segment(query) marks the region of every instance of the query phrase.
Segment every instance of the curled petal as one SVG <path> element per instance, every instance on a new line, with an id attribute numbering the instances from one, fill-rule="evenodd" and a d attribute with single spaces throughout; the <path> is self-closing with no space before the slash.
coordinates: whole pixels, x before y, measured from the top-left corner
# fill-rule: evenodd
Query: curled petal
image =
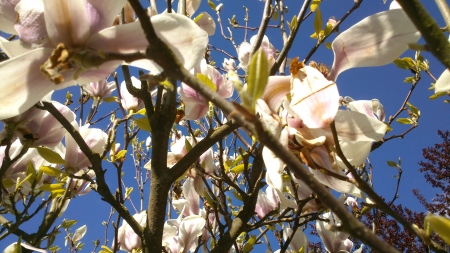
<path id="1" fill-rule="evenodd" d="M 435 85 L 435 93 L 442 92 L 446 92 L 450 90 L 450 72 L 447 68 L 441 75 L 437 81 Z"/>
<path id="2" fill-rule="evenodd" d="M 420 34 L 402 9 L 393 9 L 369 16 L 340 34 L 333 42 L 332 45 L 335 57 L 333 65 L 330 73 L 327 79 L 336 80 L 340 73 L 348 69 L 357 67 L 380 66 L 390 63 L 408 49 L 408 43 L 415 43 L 420 39 Z"/>
<path id="3" fill-rule="evenodd" d="M 261 99 L 265 101 L 271 110 L 274 112 L 278 111 L 278 110 L 281 105 L 283 100 L 285 100 L 290 92 L 291 85 L 289 76 L 270 76 L 265 90 L 261 98 Z"/>
<path id="4" fill-rule="evenodd" d="M 347 140 L 354 141 L 377 141 L 381 140 L 384 136 L 387 129 L 387 125 L 382 122 L 378 120 L 361 113 L 352 111 L 346 111 L 340 110 L 336 115 L 335 119 L 336 129 L 339 137 Z"/>
<path id="5" fill-rule="evenodd" d="M 214 35 L 216 27 L 216 25 L 212 17 L 206 12 L 201 12 L 194 20 L 196 24 L 206 32 L 210 36 Z"/>

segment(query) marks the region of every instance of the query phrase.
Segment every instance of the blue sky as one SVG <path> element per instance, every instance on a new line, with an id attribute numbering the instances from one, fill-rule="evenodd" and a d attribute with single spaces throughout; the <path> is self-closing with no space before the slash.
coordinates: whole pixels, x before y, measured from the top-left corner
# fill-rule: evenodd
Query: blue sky
<path id="1" fill-rule="evenodd" d="M 419 167 L 418 162 L 422 160 L 422 149 L 440 141 L 436 130 L 448 130 L 450 125 L 449 108 L 441 99 L 432 101 L 427 98 L 434 93 L 428 89 L 433 80 L 423 73 L 422 78 L 412 96 L 410 102 L 421 110 L 421 117 L 419 121 L 419 127 L 414 130 L 403 139 L 392 140 L 386 143 L 369 157 L 373 167 L 375 190 L 387 199 L 392 199 L 395 189 L 397 170 L 387 166 L 386 161 L 402 159 L 403 176 L 399 192 L 400 197 L 396 203 L 401 203 L 414 210 L 423 211 L 424 209 L 411 192 L 412 188 L 419 188 L 429 201 L 435 192 L 425 181 L 422 174 L 418 172 Z M 404 78 L 411 75 L 410 71 L 402 70 L 390 64 L 382 67 L 352 69 L 342 73 L 337 80 L 338 88 L 341 96 L 349 96 L 356 100 L 378 98 L 384 107 L 387 117 L 396 113 L 410 88 L 410 84 L 403 83 Z M 74 198 L 71 202 L 69 208 L 64 216 L 68 219 L 75 219 L 79 221 L 75 228 L 88 223 L 88 231 L 84 241 L 86 243 L 85 252 L 93 249 L 91 241 L 99 238 L 103 243 L 104 237 L 104 231 L 101 222 L 106 220 L 110 209 L 94 191 L 86 196 Z M 249 27 L 259 27 L 264 2 L 253 0 L 236 0 L 218 1 L 212 0 L 215 4 L 224 3 L 221 15 L 224 29 L 227 25 L 227 19 L 235 15 L 240 25 L 244 25 L 244 4 L 249 10 L 250 16 Z M 309 17 L 302 25 L 288 57 L 292 58 L 297 56 L 302 60 L 314 45 L 316 41 L 308 37 L 313 33 L 313 17 Z M 366 0 L 361 5 L 340 27 L 341 32 L 365 17 L 388 9 L 390 2 L 383 4 L 383 0 Z M 341 17 L 350 9 L 354 2 L 350 0 L 323 0 L 321 6 L 322 15 L 325 20 L 330 16 Z M 215 36 L 210 38 L 210 43 L 219 48 L 237 57 L 236 52 L 229 41 L 224 41 L 217 27 Z M 321 46 L 311 60 L 331 65 L 333 61 L 333 52 Z M 445 68 L 429 53 L 424 52 L 423 56 L 430 61 L 431 72 L 437 79 Z M 270 41 L 279 51 L 282 47 L 282 40 L 278 29 L 269 28 L 267 32 Z M 289 7 L 289 13 L 286 20 L 291 20 L 293 14 L 297 15 L 302 1 L 292 0 L 285 0 L 285 4 Z M 423 1 L 426 7 L 437 20 L 440 25 L 444 27 L 444 23 L 433 1 Z M 244 30 L 231 28 L 236 44 L 240 44 L 244 39 Z M 134 177 L 134 169 L 130 158 L 124 170 L 126 177 Z M 212 55 L 216 63 L 220 66 L 225 56 L 218 52 L 213 51 Z M 208 12 L 215 19 L 215 14 L 208 6 L 207 2 L 203 1 L 199 10 Z M 394 122 L 392 133 L 398 134 L 404 131 L 406 127 Z M 0 250 L 17 239 L 10 237 L 0 242 Z M 63 102 L 66 91 L 60 91 L 53 97 L 57 100 Z M 37 223 L 32 222 L 24 227 L 25 230 L 35 231 Z M 112 191 L 116 188 L 115 177 L 111 175 L 110 180 Z M 404 56 L 414 57 L 414 51 L 407 51 Z M 59 246 L 63 248 L 63 235 L 58 240 Z M 113 174 L 113 167 L 107 164 L 108 173 Z M 72 92 L 75 96 L 79 93 L 77 88 L 71 88 Z M 248 31 L 248 39 L 257 32 Z M 140 140 L 145 140 L 146 134 L 139 134 Z M 271 21 L 275 26 L 279 21 Z M 337 35 L 333 35 L 328 41 L 332 40 Z M 158 1 L 160 5 L 165 1 Z M 229 35 L 226 29 L 224 34 Z M 107 113 L 108 109 L 101 112 Z M 160 11 L 164 8 L 159 6 Z"/>

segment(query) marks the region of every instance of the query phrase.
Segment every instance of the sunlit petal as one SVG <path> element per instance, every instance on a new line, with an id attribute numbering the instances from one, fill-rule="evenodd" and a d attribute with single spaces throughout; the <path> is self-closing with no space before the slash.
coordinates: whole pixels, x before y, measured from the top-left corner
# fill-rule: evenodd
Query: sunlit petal
<path id="1" fill-rule="evenodd" d="M 84 1 L 64 0 L 44 0 L 44 4 L 45 12 L 44 10 L 47 31 L 51 42 L 55 45 L 62 43 L 68 46 L 83 46 L 89 37 L 90 33 L 88 20 L 87 19 L 86 10 L 84 5 Z"/>
<path id="2" fill-rule="evenodd" d="M 179 252 L 187 252 L 187 250 L 194 251 L 197 245 L 197 238 L 202 234 L 202 230 L 206 223 L 206 220 L 200 216 L 196 215 L 191 216 L 187 217 L 182 220 L 179 229 Z"/>
<path id="3" fill-rule="evenodd" d="M 167 13 L 151 17 L 152 23 L 157 34 L 163 41 L 167 43 L 186 69 L 191 69 L 202 59 L 208 40 L 208 35 L 191 20 L 184 16 L 177 14 L 171 14 Z M 135 52 L 139 50 L 145 50 L 148 44 L 139 22 L 132 22 L 134 23 L 111 27 L 103 30 L 96 34 L 93 34 L 87 43 L 88 46 L 106 51 L 110 51 L 122 53 L 128 53 Z"/>
<path id="4" fill-rule="evenodd" d="M 214 35 L 216 27 L 216 25 L 213 18 L 206 12 L 201 12 L 198 17 L 194 19 L 195 23 L 206 32 L 207 32 L 209 36 L 210 36 Z"/>
<path id="5" fill-rule="evenodd" d="M 310 128 L 321 128 L 329 125 L 333 121 L 339 106 L 339 95 L 336 83 L 333 82 L 326 79 L 321 72 L 314 68 L 307 66 L 300 69 L 291 79 L 291 98 L 292 98 L 290 106 L 300 117 L 305 125 Z"/>
<path id="6" fill-rule="evenodd" d="M 52 49 L 43 48 L 39 48 L 15 58 L 0 63 L 0 75 L 4 81 L 0 85 L 1 92 L 0 97 L 1 104 L 0 107 L 0 119 L 3 119 L 15 116 L 25 111 L 32 106 L 48 93 L 53 90 L 64 88 L 75 83 L 76 82 L 67 82 L 57 85 L 46 79 L 44 75 L 39 70 L 40 67 L 51 53 Z"/>
<path id="7" fill-rule="evenodd" d="M 435 93 L 442 92 L 446 92 L 450 90 L 450 72 L 447 68 L 441 75 L 437 81 L 435 85 Z"/>
<path id="8" fill-rule="evenodd" d="M 119 13 L 124 6 L 127 1 L 125 0 L 116 0 L 112 1 L 108 0 L 85 0 L 85 7 L 90 28 L 90 31 L 92 34 L 97 32 L 112 25 L 115 18 Z"/>
<path id="9" fill-rule="evenodd" d="M 361 113 L 352 111 L 341 110 L 336 114 L 335 121 L 338 136 L 344 139 L 352 141 L 378 141 L 382 139 L 386 133 L 387 125 L 382 122 L 378 120 Z"/>
<path id="10" fill-rule="evenodd" d="M 331 80 L 336 80 L 338 75 L 342 72 L 348 69 L 357 67 L 378 66 L 384 65 L 390 63 L 408 49 L 408 43 L 415 43 L 419 40 L 420 36 L 417 30 L 402 9 L 393 9 L 387 11 L 378 13 L 368 17 L 359 22 L 340 34 L 332 43 L 335 58 L 332 69 L 328 77 Z"/>

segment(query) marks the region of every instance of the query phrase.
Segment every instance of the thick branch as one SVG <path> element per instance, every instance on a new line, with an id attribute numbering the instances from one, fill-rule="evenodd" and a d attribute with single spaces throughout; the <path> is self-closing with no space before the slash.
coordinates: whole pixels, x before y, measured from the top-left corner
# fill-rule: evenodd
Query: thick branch
<path id="1" fill-rule="evenodd" d="M 396 0 L 401 5 L 403 9 L 419 31 L 427 43 L 427 49 L 448 69 L 450 69 L 450 45 L 446 37 L 438 25 L 433 18 L 425 9 L 422 5 L 419 0 Z"/>

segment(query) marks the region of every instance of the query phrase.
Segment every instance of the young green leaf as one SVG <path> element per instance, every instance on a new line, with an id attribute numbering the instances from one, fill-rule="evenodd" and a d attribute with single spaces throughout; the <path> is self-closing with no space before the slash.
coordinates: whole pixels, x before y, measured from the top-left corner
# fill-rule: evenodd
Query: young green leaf
<path id="1" fill-rule="evenodd" d="M 322 29 L 322 17 L 320 9 L 321 8 L 317 8 L 315 12 L 316 14 L 315 13 L 314 25 L 314 29 L 317 35 L 319 35 Z"/>
<path id="2" fill-rule="evenodd" d="M 213 91 L 216 91 L 217 87 L 216 86 L 211 80 L 209 77 L 201 73 L 197 73 L 197 78 Z"/>
<path id="3" fill-rule="evenodd" d="M 428 225 L 430 229 L 434 231 L 437 234 L 448 244 L 450 244 L 450 232 L 449 234 L 450 228 L 450 219 L 440 216 L 439 216 L 428 214 L 425 219 L 424 223 Z"/>
<path id="4" fill-rule="evenodd" d="M 269 67 L 267 57 L 263 50 L 259 49 L 252 57 L 249 69 L 248 81 L 247 85 L 248 85 L 247 91 L 251 99 L 251 112 L 253 113 L 255 109 L 256 102 L 263 94 L 267 84 L 269 75 Z"/>
<path id="5" fill-rule="evenodd" d="M 141 129 L 146 131 L 149 132 L 151 131 L 151 128 L 149 123 L 148 118 L 138 118 L 134 119 L 135 124 Z"/>
<path id="6" fill-rule="evenodd" d="M 52 176 L 58 176 L 62 173 L 64 173 L 60 170 L 49 166 L 42 166 L 38 169 L 42 172 L 47 175 Z"/>
<path id="7" fill-rule="evenodd" d="M 54 164 L 65 164 L 65 161 L 59 154 L 52 150 L 45 147 L 36 147 L 37 150 L 39 154 L 43 158 L 47 161 Z"/>

